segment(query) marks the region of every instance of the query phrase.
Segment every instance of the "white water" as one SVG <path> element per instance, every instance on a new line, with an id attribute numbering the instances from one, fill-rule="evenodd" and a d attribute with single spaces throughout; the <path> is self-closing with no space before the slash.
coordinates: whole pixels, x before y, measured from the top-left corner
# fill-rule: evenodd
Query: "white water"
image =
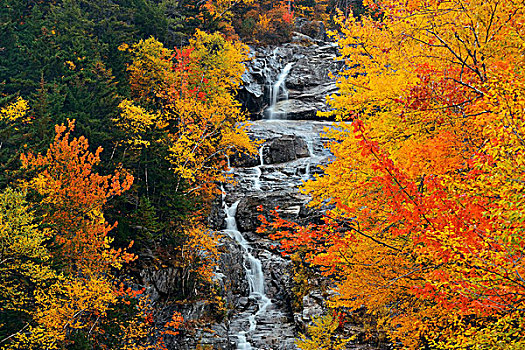
<path id="1" fill-rule="evenodd" d="M 271 300 L 266 296 L 264 286 L 264 276 L 261 261 L 251 254 L 252 248 L 238 229 L 235 217 L 238 205 L 240 201 L 237 201 L 230 206 L 223 202 L 226 218 L 226 229 L 223 231 L 227 234 L 239 244 L 243 250 L 245 262 L 250 266 L 245 266 L 245 269 L 250 291 L 250 296 L 257 300 L 258 310 L 255 314 L 250 315 L 247 319 L 250 325 L 248 331 L 242 331 L 237 334 L 237 350 L 251 350 L 252 346 L 247 340 L 246 335 L 255 331 L 257 326 L 256 317 L 265 313 L 267 308 L 271 305 Z"/>
<path id="2" fill-rule="evenodd" d="M 285 101 L 288 99 L 288 93 L 286 89 L 285 82 L 288 75 L 293 65 L 291 62 L 286 64 L 286 65 L 277 78 L 277 80 L 272 86 L 270 91 L 271 97 L 271 104 L 268 109 L 269 113 L 269 118 L 270 120 L 278 118 L 286 119 L 286 113 L 275 112 L 276 105 L 282 89 L 281 95 L 284 96 Z"/>
<path id="3" fill-rule="evenodd" d="M 311 167 L 312 163 L 317 164 L 320 159 L 320 157 L 316 156 L 314 149 L 314 142 L 316 141 L 314 136 L 306 134 L 301 136 L 305 137 L 304 138 L 309 152 L 309 156 L 307 160 L 305 171 L 305 173 L 302 178 L 304 182 L 308 180 L 312 177 L 310 177 Z"/>
<path id="4" fill-rule="evenodd" d="M 305 173 L 303 177 L 303 181 L 306 181 L 310 179 L 310 176 L 312 159 L 315 157 L 313 145 L 313 140 L 309 139 L 306 140 L 306 141 L 308 149 L 310 156 L 306 165 Z"/>
<path id="5" fill-rule="evenodd" d="M 294 327 L 287 311 L 279 301 L 271 302 L 270 297 L 278 299 L 278 287 L 266 285 L 264 273 L 271 275 L 275 274 L 274 264 L 278 258 L 270 257 L 271 253 L 265 249 L 263 244 L 259 245 L 248 242 L 245 233 L 240 232 L 241 226 L 236 220 L 239 205 L 238 198 L 256 198 L 267 193 L 283 196 L 282 209 L 288 212 L 297 210 L 297 203 L 287 203 L 287 194 L 291 188 L 299 186 L 305 181 L 311 178 L 310 174 L 315 172 L 314 168 L 330 155 L 322 146 L 322 137 L 318 134 L 330 123 L 316 122 L 301 122 L 275 119 L 255 121 L 250 124 L 250 131 L 254 138 L 270 140 L 287 135 L 295 135 L 305 141 L 310 157 L 301 158 L 285 163 L 265 162 L 264 156 L 273 151 L 268 147 L 269 142 L 259 146 L 258 153 L 259 160 L 258 165 L 250 167 L 237 167 L 232 163 L 229 171 L 236 184 L 224 183 L 222 209 L 225 215 L 225 229 L 223 233 L 235 240 L 243 257 L 243 267 L 249 289 L 249 297 L 237 306 L 229 319 L 229 335 L 235 342 L 235 350 L 280 349 L 292 350 L 296 348 L 293 341 Z M 263 270 L 263 264 L 270 270 Z"/>
<path id="6" fill-rule="evenodd" d="M 227 155 L 226 154 L 227 164 L 227 172 L 231 172 L 232 170 L 230 157 Z"/>
<path id="7" fill-rule="evenodd" d="M 259 165 L 254 167 L 255 175 L 253 187 L 254 190 L 261 191 L 261 185 L 260 178 L 262 174 L 262 172 L 261 168 L 264 164 L 263 153 L 263 149 L 264 145 L 259 148 L 259 160 L 260 164 Z"/>

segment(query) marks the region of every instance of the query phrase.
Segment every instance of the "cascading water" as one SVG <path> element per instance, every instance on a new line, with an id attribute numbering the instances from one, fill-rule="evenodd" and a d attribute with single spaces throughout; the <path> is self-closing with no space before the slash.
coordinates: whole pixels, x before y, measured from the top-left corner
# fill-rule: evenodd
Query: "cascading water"
<path id="1" fill-rule="evenodd" d="M 225 219 L 225 228 L 222 232 L 234 240 L 242 256 L 241 263 L 245 277 L 244 292 L 232 304 L 232 310 L 228 316 L 228 325 L 226 329 L 230 345 L 234 345 L 236 350 L 293 350 L 297 349 L 294 343 L 295 332 L 294 315 L 290 314 L 290 307 L 285 300 L 289 292 L 286 285 L 281 282 L 290 278 L 283 266 L 287 266 L 287 261 L 271 250 L 272 241 L 253 233 L 256 227 L 246 228 L 250 223 L 257 224 L 255 205 L 259 203 L 266 209 L 274 209 L 274 205 L 264 201 L 275 197 L 284 213 L 299 213 L 304 197 L 298 194 L 294 195 L 296 188 L 309 178 L 314 166 L 327 159 L 330 153 L 323 149 L 323 141 L 319 133 L 329 124 L 320 122 L 304 122 L 281 120 L 261 120 L 250 123 L 249 132 L 254 139 L 267 140 L 259 148 L 257 165 L 248 166 L 241 163 L 235 164 L 234 159 L 228 172 L 236 183 L 226 182 L 223 189 L 222 208 Z M 289 154 L 289 150 L 281 149 L 271 142 L 284 137 L 299 139 L 303 142 L 291 143 L 293 151 L 302 156 L 285 161 L 279 161 L 276 153 Z M 293 147 L 304 147 L 300 152 Z M 236 282 L 238 287 L 243 282 Z"/>
<path id="2" fill-rule="evenodd" d="M 264 114 L 263 119 L 251 122 L 247 129 L 251 139 L 265 140 L 263 147 L 259 146 L 259 160 L 233 156 L 228 161 L 228 180 L 224 184 L 224 198 L 218 208 L 214 208 L 210 221 L 215 226 L 225 228 L 221 242 L 221 260 L 216 273 L 221 295 L 226 305 L 226 313 L 219 323 L 207 325 L 194 337 L 205 347 L 224 349 L 257 350 L 298 350 L 294 342 L 298 328 L 311 320 L 319 310 L 316 297 L 308 298 L 302 309 L 293 307 L 293 265 L 288 259 L 282 258 L 267 235 L 255 231 L 259 223 L 257 217 L 277 207 L 280 215 L 285 218 L 302 223 L 317 217 L 315 212 L 306 207 L 307 195 L 297 192 L 297 187 L 321 172 L 316 166 L 328 163 L 332 157 L 322 146 L 328 141 L 320 134 L 330 124 L 311 120 L 284 120 L 284 118 L 311 119 L 318 110 L 324 111 L 329 110 L 324 97 L 337 92 L 335 81 L 328 76 L 328 72 L 338 72 L 345 62 L 336 59 L 337 44 L 322 45 L 317 42 L 312 45 L 291 44 L 275 47 L 261 47 L 253 50 L 253 60 L 247 63 L 247 70 L 243 78 L 242 101 L 251 113 L 258 115 Z M 194 344 L 174 348 L 178 350 L 196 349 Z M 257 211 L 261 205 L 264 212 Z"/>
<path id="3" fill-rule="evenodd" d="M 268 110 L 268 117 L 270 120 L 275 119 L 286 119 L 286 112 L 279 112 L 275 111 L 280 96 L 284 97 L 284 101 L 288 99 L 288 94 L 285 83 L 287 77 L 293 65 L 291 62 L 286 64 L 286 65 L 277 78 L 277 80 L 272 85 L 270 90 L 271 104 Z"/>
<path id="4" fill-rule="evenodd" d="M 316 142 L 320 143 L 320 140 L 316 140 L 316 136 L 310 135 L 304 135 L 307 146 L 309 153 L 310 157 L 309 155 L 306 165 L 305 172 L 303 176 L 303 180 L 306 181 L 310 179 L 311 168 L 312 164 L 316 164 L 325 156 L 321 155 L 321 156 L 316 155 L 314 145 Z"/>
<path id="5" fill-rule="evenodd" d="M 261 168 L 264 164 L 263 151 L 263 147 L 265 146 L 261 146 L 258 153 L 259 155 L 259 160 L 260 164 L 259 165 L 254 167 L 255 175 L 253 187 L 254 190 L 260 191 L 261 189 L 261 185 L 260 178 L 262 174 L 262 170 Z"/>
<path id="6" fill-rule="evenodd" d="M 255 314 L 248 316 L 249 326 L 248 331 L 242 331 L 237 334 L 237 350 L 251 350 L 253 346 L 246 340 L 246 335 L 256 330 L 257 325 L 256 320 L 257 316 L 263 314 L 271 304 L 271 300 L 265 295 L 264 286 L 264 276 L 261 261 L 251 254 L 252 248 L 238 229 L 235 217 L 239 201 L 237 201 L 230 206 L 223 203 L 226 216 L 226 229 L 223 231 L 227 234 L 239 244 L 243 250 L 245 261 L 249 264 L 249 268 L 245 266 L 246 274 L 250 291 L 250 297 L 257 299 L 258 310 Z"/>

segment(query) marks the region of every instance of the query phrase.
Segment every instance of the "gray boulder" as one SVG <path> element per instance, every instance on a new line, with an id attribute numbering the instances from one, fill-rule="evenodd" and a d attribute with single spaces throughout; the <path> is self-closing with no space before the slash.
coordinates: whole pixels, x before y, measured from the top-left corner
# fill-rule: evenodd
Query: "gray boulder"
<path id="1" fill-rule="evenodd" d="M 308 147 L 305 141 L 301 138 L 294 135 L 287 135 L 271 140 L 263 149 L 263 154 L 264 164 L 275 164 L 288 162 L 300 158 L 308 157 L 309 155 Z"/>

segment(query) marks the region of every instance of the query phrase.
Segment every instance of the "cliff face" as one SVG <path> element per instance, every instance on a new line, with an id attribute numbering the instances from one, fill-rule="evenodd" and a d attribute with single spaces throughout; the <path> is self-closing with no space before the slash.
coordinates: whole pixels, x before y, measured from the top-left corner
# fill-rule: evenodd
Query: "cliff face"
<path id="1" fill-rule="evenodd" d="M 299 120 L 316 119 L 316 112 L 329 110 L 326 101 L 326 97 L 337 92 L 335 81 L 329 74 L 335 74 L 340 70 L 344 63 L 337 59 L 337 44 L 320 40 L 315 40 L 297 32 L 293 42 L 274 47 L 261 47 L 252 49 L 252 60 L 247 63 L 247 71 L 243 78 L 244 84 L 239 93 L 239 98 L 254 119 L 270 118 Z"/>

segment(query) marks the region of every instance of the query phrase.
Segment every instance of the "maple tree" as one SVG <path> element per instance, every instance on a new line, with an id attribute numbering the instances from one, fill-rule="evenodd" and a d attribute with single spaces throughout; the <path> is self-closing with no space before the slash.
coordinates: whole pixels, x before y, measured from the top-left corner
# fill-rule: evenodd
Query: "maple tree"
<path id="1" fill-rule="evenodd" d="M 516 1 L 391 1 L 369 2 L 369 16 L 341 18 L 340 50 L 349 67 L 336 76 L 340 94 L 328 97 L 338 120 L 351 119 L 352 123 L 342 123 L 326 133 L 334 140 L 329 144 L 335 159 L 324 168 L 324 174 L 304 185 L 304 191 L 312 195 L 311 205 L 323 209 L 329 203 L 324 225 L 301 227 L 278 218 L 264 222 L 263 229 L 271 229 L 286 249 L 306 248 L 310 250 L 309 262 L 322 267 L 325 275 L 335 278 L 338 287 L 330 305 L 355 310 L 363 305 L 379 318 L 379 326 L 387 330 L 392 340 L 408 348 L 518 348 L 524 344 L 519 330 L 524 328 L 522 313 L 525 301 L 523 250 L 523 164 L 524 69 L 524 3 Z"/>
<path id="2" fill-rule="evenodd" d="M 34 190 L 41 196 L 40 209 L 46 211 L 42 222 L 51 226 L 54 232 L 54 244 L 61 259 L 71 268 L 75 268 L 86 272 L 105 272 L 110 266 L 118 267 L 131 257 L 125 253 L 105 250 L 111 242 L 107 234 L 117 224 L 109 225 L 104 219 L 103 208 L 110 197 L 119 195 L 131 186 L 133 179 L 131 175 L 117 170 L 114 175 L 102 176 L 92 170 L 100 161 L 101 147 L 94 153 L 89 152 L 87 139 L 82 137 L 70 139 L 70 133 L 74 126 L 74 122 L 70 121 L 68 126 L 63 125 L 57 126 L 55 140 L 45 155 L 23 154 L 21 158 L 23 168 L 29 171 L 36 170 L 38 174 L 23 186 Z"/>
<path id="3" fill-rule="evenodd" d="M 105 315 L 110 304 L 116 302 L 113 283 L 108 275 L 111 267 L 120 267 L 120 264 L 130 260 L 132 256 L 124 252 L 112 250 L 109 246 L 110 240 L 106 233 L 113 227 L 105 222 L 102 212 L 102 207 L 109 196 L 119 194 L 131 185 L 132 178 L 128 175 L 121 183 L 117 172 L 112 180 L 92 172 L 92 168 L 98 161 L 99 149 L 95 155 L 87 150 L 88 144 L 84 138 L 69 140 L 69 131 L 65 133 L 66 125 L 56 126 L 56 138 L 45 156 L 32 154 L 22 155 L 23 168 L 37 172 L 34 178 L 21 186 L 33 190 L 41 196 L 39 208 L 45 235 L 37 235 L 36 226 L 30 220 L 27 227 L 35 232 L 27 239 L 42 251 L 46 251 L 44 240 L 55 240 L 43 262 L 52 258 L 64 265 L 58 271 L 51 268 L 52 264 L 47 264 L 40 269 L 42 273 L 47 271 L 49 281 L 45 287 L 41 286 L 30 293 L 33 307 L 30 313 L 32 319 L 26 325 L 27 330 L 12 335 L 12 343 L 8 343 L 9 347 L 23 346 L 29 348 L 44 346 L 49 349 L 58 348 L 67 343 L 68 333 L 78 329 L 95 329 L 99 318 Z M 72 129 L 74 124 L 70 122 L 69 128 Z"/>

